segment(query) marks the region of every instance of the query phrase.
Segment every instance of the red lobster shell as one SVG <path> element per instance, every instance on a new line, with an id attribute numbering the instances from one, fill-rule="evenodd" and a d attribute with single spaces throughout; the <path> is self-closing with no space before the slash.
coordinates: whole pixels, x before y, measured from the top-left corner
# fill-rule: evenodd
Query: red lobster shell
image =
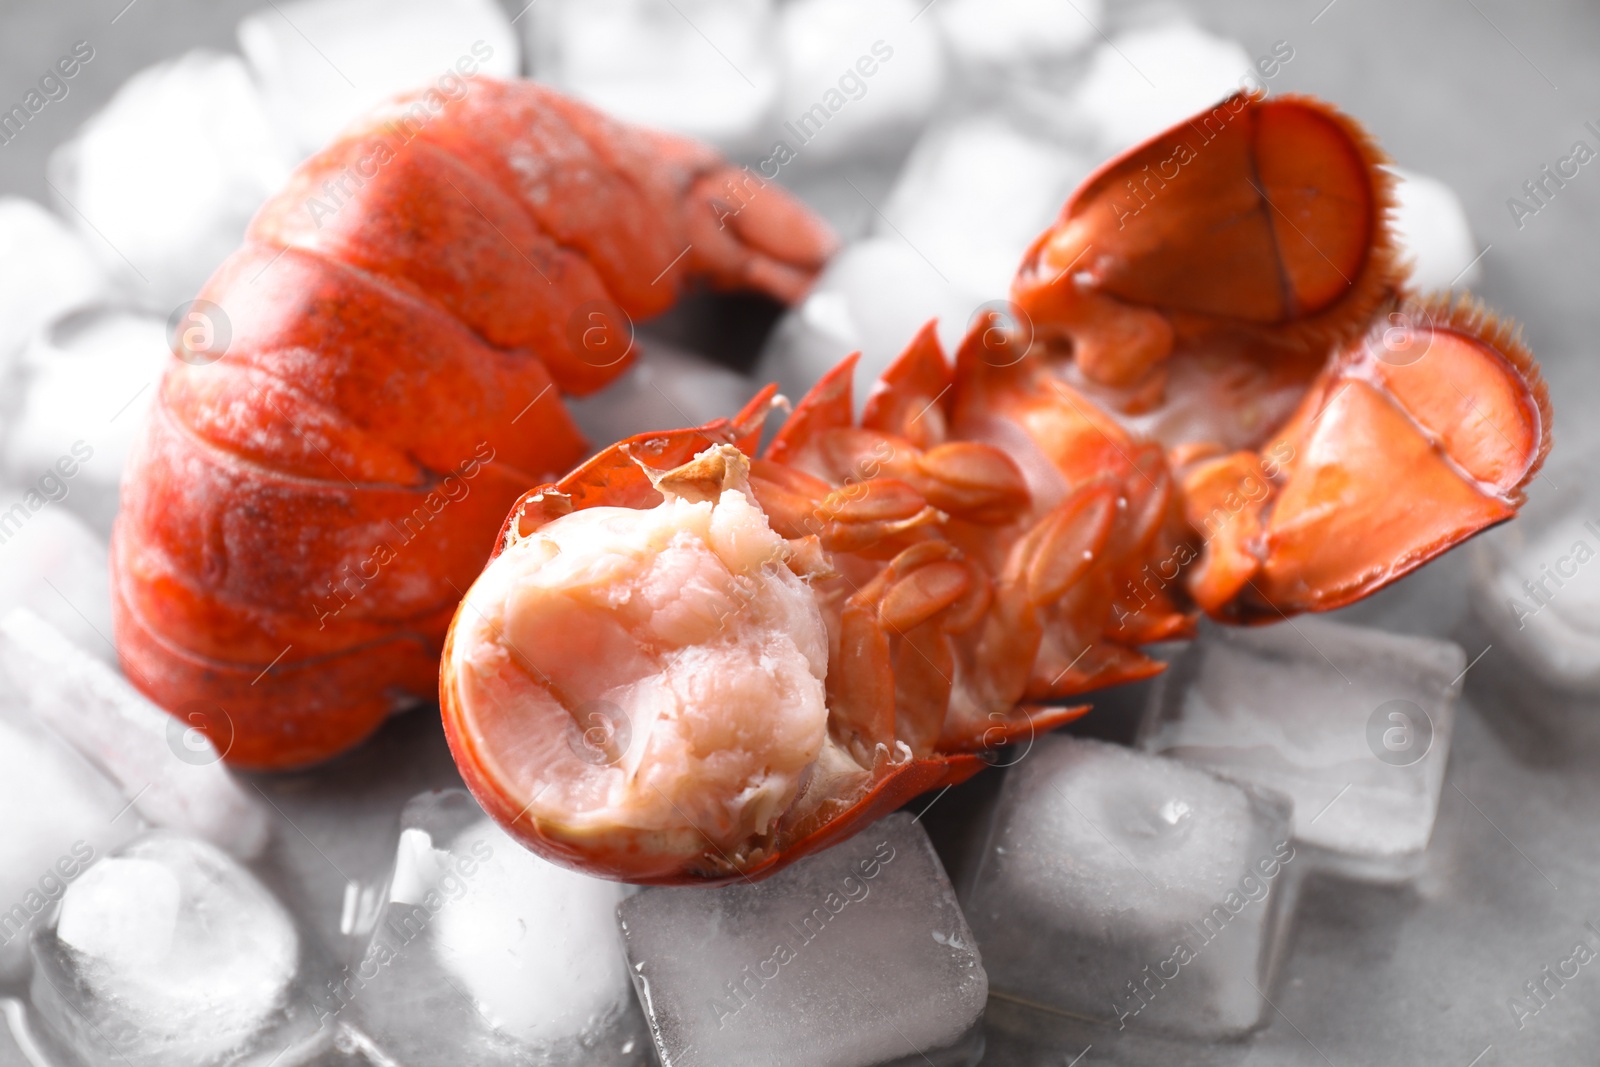
<path id="1" fill-rule="evenodd" d="M 718 199 L 730 182 L 751 181 L 703 145 L 624 125 L 536 84 L 477 79 L 458 100 L 422 93 L 388 103 L 305 164 L 252 221 L 245 244 L 224 262 L 200 295 L 218 333 L 211 350 L 176 349 L 126 474 L 112 548 L 116 640 L 124 669 L 151 698 L 210 732 L 231 763 L 282 768 L 322 760 L 362 740 L 398 705 L 433 697 L 442 638 L 461 596 L 488 556 L 505 512 L 526 489 L 565 470 L 590 450 L 559 399 L 601 389 L 627 367 L 631 321 L 662 312 L 691 284 L 760 290 L 790 302 L 804 292 L 833 245 L 826 228 L 779 188 L 764 186 L 732 213 Z"/>

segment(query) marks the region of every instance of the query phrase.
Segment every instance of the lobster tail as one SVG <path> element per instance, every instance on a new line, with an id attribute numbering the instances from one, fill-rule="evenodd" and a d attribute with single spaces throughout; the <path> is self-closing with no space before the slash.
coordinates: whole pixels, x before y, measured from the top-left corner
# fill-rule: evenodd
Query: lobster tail
<path id="1" fill-rule="evenodd" d="M 457 601 L 490 554 L 505 512 L 525 490 L 572 467 L 589 449 L 559 398 L 603 388 L 630 364 L 633 321 L 660 313 L 689 285 L 749 286 L 788 300 L 801 294 L 831 247 L 831 236 L 782 191 L 767 187 L 736 228 L 721 232 L 714 188 L 728 168 L 709 148 L 629 127 L 538 85 L 478 78 L 454 99 L 433 90 L 388 102 L 302 166 L 253 221 L 245 242 L 199 294 L 220 328 L 210 349 L 176 351 L 128 472 L 113 541 L 117 641 L 125 669 L 157 701 L 174 712 L 197 700 L 222 709 L 234 728 L 229 760 L 252 767 L 294 766 L 329 757 L 362 739 L 397 705 L 432 698 L 443 635 Z"/>

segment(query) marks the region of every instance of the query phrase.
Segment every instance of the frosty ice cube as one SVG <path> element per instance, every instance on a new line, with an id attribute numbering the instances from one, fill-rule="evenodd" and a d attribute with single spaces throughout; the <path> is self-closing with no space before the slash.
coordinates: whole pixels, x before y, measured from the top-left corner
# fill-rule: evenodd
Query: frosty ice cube
<path id="1" fill-rule="evenodd" d="M 240 58 L 196 50 L 135 75 L 50 161 L 51 179 L 64 202 L 63 214 L 77 222 L 84 240 L 107 267 L 123 278 L 134 295 L 165 315 L 181 302 L 192 299 L 222 259 L 240 243 L 246 224 L 265 198 L 285 181 L 290 159 L 267 120 L 256 88 Z"/>
<path id="2" fill-rule="evenodd" d="M 35 935 L 29 996 L 45 1027 L 90 1067 L 148 1067 L 245 1062 L 247 1052 L 262 1051 L 261 1062 L 312 1037 L 309 1015 L 292 994 L 302 952 L 298 935 L 287 913 L 255 877 L 211 844 L 157 832 L 138 839 L 95 863 L 66 889 L 56 921 Z"/>
<path id="3" fill-rule="evenodd" d="M 259 82 L 267 111 L 284 139 L 302 156 L 319 150 L 352 120 L 391 95 L 434 87 L 445 102 L 459 98 L 475 76 L 512 77 L 520 71 L 520 47 L 506 13 L 492 0 L 299 0 L 264 7 L 240 22 L 237 33 L 241 50 Z"/>
<path id="4" fill-rule="evenodd" d="M 620 119 L 704 139 L 726 150 L 755 149 L 766 137 L 763 121 L 770 115 L 778 91 L 771 0 L 541 0 L 520 14 L 534 75 Z"/>
<path id="5" fill-rule="evenodd" d="M 639 359 L 624 375 L 593 396 L 566 400 L 578 426 L 597 448 L 629 436 L 676 427 L 691 427 L 736 414 L 754 395 L 758 387 L 753 380 L 696 354 L 661 342 L 639 339 Z"/>
<path id="6" fill-rule="evenodd" d="M 115 661 L 112 633 L 108 548 L 104 540 L 79 518 L 51 499 L 71 492 L 71 478 L 62 475 L 63 471 L 77 472 L 78 463 L 68 454 L 65 462 L 40 475 L 32 485 L 0 494 L 0 618 L 16 608 L 26 608 L 52 626 L 78 647 L 106 661 Z"/>
<path id="7" fill-rule="evenodd" d="M 927 321 L 938 318 L 941 342 L 953 352 L 977 303 L 941 281 L 937 273 L 897 236 L 868 238 L 849 246 L 830 262 L 805 300 L 785 315 L 765 344 L 754 375 L 759 382 L 776 381 L 787 396 L 797 400 L 827 371 L 852 352 L 860 351 L 855 399 L 859 410 L 870 392 L 870 386 Z"/>
<path id="8" fill-rule="evenodd" d="M 864 154 L 895 155 L 906 150 L 937 104 L 944 86 L 946 60 L 934 20 L 917 18 L 926 0 L 793 0 L 783 6 L 778 24 L 785 79 L 771 139 L 789 146 L 799 167 L 810 167 Z"/>
<path id="9" fill-rule="evenodd" d="M 1581 694 L 1600 693 L 1600 561 L 1600 497 L 1585 488 L 1593 449 L 1570 451 L 1532 487 L 1529 503 L 1518 520 L 1495 530 L 1474 545 L 1473 613 L 1492 631 L 1496 648 L 1508 651 L 1537 674 L 1541 681 Z"/>
<path id="10" fill-rule="evenodd" d="M 4 373 L 10 358 L 34 330 L 66 309 L 105 298 L 111 292 L 111 282 L 100 262 L 78 234 L 55 215 L 32 201 L 15 197 L 0 198 L 0 374 Z M 0 398 L 0 421 L 10 404 Z"/>
<path id="11" fill-rule="evenodd" d="M 746 1067 L 864 1067 L 881 1064 L 972 1065 L 982 1052 L 977 1030 L 988 987 L 983 964 L 928 836 L 906 812 L 887 817 L 848 841 L 801 861 L 760 883 L 738 883 L 719 889 L 654 887 L 627 899 L 618 910 L 633 978 L 649 1017 L 659 1056 L 666 1067 L 736 1064 Z"/>
<path id="12" fill-rule="evenodd" d="M 615 928 L 614 911 L 627 887 L 565 870 L 529 852 L 505 835 L 463 790 L 451 790 L 420 795 L 406 806 L 388 898 L 363 958 L 315 996 L 322 1019 L 350 1017 L 383 1054 L 408 1067 L 429 1067 L 469 1063 L 514 1063 L 558 1067 L 640 1067 L 648 1061 L 648 1036 L 631 990 Z"/>
<path id="13" fill-rule="evenodd" d="M 155 397 L 160 372 L 170 354 L 164 320 L 159 316 L 115 307 L 97 306 L 75 310 L 49 323 L 31 339 L 21 359 L 21 408 L 6 438 L 3 464 L 13 479 L 48 490 L 42 479 L 56 475 L 63 485 L 57 495 L 65 507 L 76 512 L 103 534 L 108 534 L 116 510 L 121 473 L 139 427 Z"/>
<path id="14" fill-rule="evenodd" d="M 957 62 L 970 73 L 1011 74 L 1020 69 L 1056 66 L 1099 37 L 1095 29 L 1103 16 L 1103 4 L 1097 0 L 1076 0 L 1071 5 L 1048 0 L 942 0 L 933 10 L 948 49 Z"/>
<path id="15" fill-rule="evenodd" d="M 944 280 L 975 302 L 1005 297 L 1028 244 L 1055 219 L 1068 195 L 1090 171 L 1094 160 L 1027 130 L 1002 114 L 978 114 L 932 126 L 917 143 L 886 204 L 876 230 L 881 236 L 900 238 Z"/>
<path id="16" fill-rule="evenodd" d="M 1038 739 L 1026 757 L 1006 772 L 984 853 L 975 869 L 965 905 L 996 994 L 1104 1023 L 1115 1028 L 1135 1026 L 1198 1036 L 1224 1037 L 1245 1032 L 1261 1023 L 1289 881 L 1287 867 L 1296 855 L 1290 839 L 1290 803 L 1280 795 L 1229 782 L 1206 771 L 1110 744 L 1056 735 Z"/>
<path id="17" fill-rule="evenodd" d="M 95 860 L 142 830 L 140 818 L 114 783 L 31 716 L 17 699 L 17 684 L 7 677 L 0 700 L 0 809 L 16 814 L 0 842 L 0 982 L 16 978 L 25 961 L 29 930 L 44 919 L 71 883 Z"/>
<path id="18" fill-rule="evenodd" d="M 1299 619 L 1295 623 L 1253 628 L 1210 627 L 1185 651 L 1156 689 L 1141 734 L 1141 747 L 1213 769 L 1232 778 L 1281 791 L 1295 800 L 1295 840 L 1317 849 L 1346 874 L 1389 881 L 1415 872 L 1432 832 L 1449 749 L 1464 654 L 1456 644 L 1429 638 L 1400 635 L 1318 619 Z"/>
<path id="19" fill-rule="evenodd" d="M 0 677 L 17 702 L 62 737 L 119 784 L 135 809 L 150 823 L 199 837 L 245 860 L 260 854 L 271 831 L 266 807 L 229 773 L 212 741 L 197 725 L 226 740 L 229 730 L 224 714 L 213 706 L 181 709 L 188 719 L 167 714 L 134 689 L 116 670 L 89 656 L 40 617 L 22 608 L 0 618 Z"/>
<path id="20" fill-rule="evenodd" d="M 1259 84 L 1252 59 L 1239 43 L 1213 36 L 1187 22 L 1176 20 L 1120 34 L 1094 49 L 1083 79 L 1072 95 L 1070 123 L 1091 129 L 1103 153 L 1120 152 L 1137 144 L 1235 92 Z"/>
<path id="21" fill-rule="evenodd" d="M 1394 166 L 1393 171 L 1398 180 L 1396 189 L 1397 203 L 1394 220 L 1402 256 L 1414 262 L 1410 285 L 1422 292 L 1453 288 L 1474 288 L 1481 275 L 1479 254 L 1460 198 L 1449 185 L 1437 179 Z"/>

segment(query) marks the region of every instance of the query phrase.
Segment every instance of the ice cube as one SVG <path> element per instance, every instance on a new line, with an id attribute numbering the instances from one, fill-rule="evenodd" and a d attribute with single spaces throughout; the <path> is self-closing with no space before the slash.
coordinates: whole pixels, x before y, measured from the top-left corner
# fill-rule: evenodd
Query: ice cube
<path id="1" fill-rule="evenodd" d="M 1211 1038 L 1243 1033 L 1261 1022 L 1289 884 L 1290 802 L 1280 795 L 1229 782 L 1206 771 L 1111 744 L 1056 735 L 1037 739 L 1027 756 L 1006 772 L 984 853 L 975 871 L 966 909 L 996 993 L 1121 1028 L 1129 1025 Z"/>
<path id="2" fill-rule="evenodd" d="M 138 816 L 116 785 L 64 742 L 32 718 L 18 700 L 16 683 L 8 677 L 0 701 L 0 808 L 15 815 L 0 842 L 0 984 L 16 979 L 24 967 L 29 929 L 60 900 L 68 884 L 92 862 L 143 829 Z"/>
<path id="3" fill-rule="evenodd" d="M 1085 76 L 1072 95 L 1070 121 L 1083 122 L 1094 134 L 1103 154 L 1120 153 L 1233 93 L 1260 83 L 1249 55 L 1239 43 L 1214 36 L 1185 21 L 1178 20 L 1125 32 L 1099 46 L 1091 55 Z"/>
<path id="4" fill-rule="evenodd" d="M 108 549 L 104 540 L 60 504 L 51 502 L 46 490 L 56 496 L 68 481 L 56 476 L 26 488 L 0 491 L 0 616 L 23 607 L 41 617 L 78 647 L 108 662 L 116 660 L 112 634 Z"/>
<path id="5" fill-rule="evenodd" d="M 1510 652 L 1543 681 L 1580 694 L 1600 694 L 1600 562 L 1600 500 L 1584 487 L 1593 450 L 1574 453 L 1536 485 L 1523 516 L 1483 538 L 1475 547 L 1472 598 L 1474 613 L 1492 632 L 1495 646 Z"/>
<path id="6" fill-rule="evenodd" d="M 946 56 L 933 18 L 919 19 L 925 0 L 793 0 L 782 7 L 779 23 L 784 82 L 772 138 L 789 146 L 799 166 L 810 167 L 864 154 L 894 154 L 907 148 L 939 102 L 945 81 Z"/>
<path id="7" fill-rule="evenodd" d="M 0 197 L 0 381 L 4 381 L 11 359 L 33 331 L 66 309 L 108 298 L 112 289 L 111 280 L 96 256 L 77 233 L 46 208 L 22 197 Z M 9 400 L 0 398 L 0 422 L 8 414 Z"/>
<path id="8" fill-rule="evenodd" d="M 116 510 L 120 477 L 138 429 L 158 390 L 159 375 L 169 355 L 166 325 L 160 316 L 107 305 L 74 310 L 48 324 L 32 338 L 21 360 L 22 406 L 5 442 L 4 464 L 13 479 L 38 487 L 45 497 L 52 494 L 47 479 L 64 485 L 63 505 L 86 519 L 98 531 L 107 535 Z"/>
<path id="9" fill-rule="evenodd" d="M 351 1008 L 360 1030 L 392 1061 L 416 1067 L 465 1063 L 511 1062 L 579 1067 L 635 1067 L 648 1061 L 648 1037 L 629 983 L 615 927 L 614 911 L 628 887 L 571 872 L 533 855 L 503 833 L 463 790 L 447 790 L 418 796 L 406 808 L 387 903 L 363 959 L 318 997 L 323 1020 Z"/>
<path id="10" fill-rule="evenodd" d="M 520 15 L 534 75 L 622 120 L 671 131 L 706 140 L 726 150 L 754 149 L 768 138 L 765 126 L 772 113 L 779 87 L 774 54 L 773 0 L 539 0 Z"/>
<path id="11" fill-rule="evenodd" d="M 40 617 L 21 608 L 0 619 L 0 677 L 6 678 L 14 699 L 119 783 L 137 811 L 150 823 L 199 837 L 241 858 L 250 859 L 260 853 L 271 831 L 265 807 L 228 772 L 211 740 L 188 722 L 162 711 L 133 688 L 117 671 L 87 654 Z M 217 726 L 218 709 L 189 709 L 211 727 Z"/>
<path id="12" fill-rule="evenodd" d="M 847 247 L 831 261 L 803 303 L 786 313 L 765 343 L 754 375 L 758 382 L 776 381 L 787 396 L 796 401 L 828 370 L 855 350 L 862 353 L 855 394 L 858 412 L 875 380 L 929 319 L 938 319 L 940 339 L 948 352 L 953 352 L 979 303 L 977 298 L 961 293 L 941 279 L 934 269 L 898 236 L 868 238 Z"/>
<path id="13" fill-rule="evenodd" d="M 520 45 L 503 9 L 492 0 L 300 0 L 264 7 L 241 21 L 237 33 L 239 44 L 261 88 L 267 110 L 286 140 L 301 157 L 319 150 L 356 117 L 395 93 L 437 87 L 445 100 L 459 98 L 461 86 L 480 74 L 500 78 L 517 76 L 521 65 Z"/>
<path id="14" fill-rule="evenodd" d="M 1011 73 L 1030 67 L 1057 66 L 1098 37 L 1096 26 L 1104 16 L 1101 0 L 1075 0 L 1070 5 L 1051 0 L 941 0 L 933 10 L 950 54 L 967 70 Z"/>
<path id="15" fill-rule="evenodd" d="M 945 282 L 977 301 L 1004 298 L 1027 247 L 1058 215 L 1068 195 L 1091 170 L 1093 160 L 1061 144 L 1025 130 L 1004 114 L 979 113 L 930 127 L 914 149 L 886 204 L 875 233 L 902 239 Z"/>
<path id="16" fill-rule="evenodd" d="M 1188 646 L 1156 689 L 1141 734 L 1142 746 L 1247 782 L 1283 792 L 1295 801 L 1295 840 L 1327 854 L 1321 857 L 1349 875 L 1388 881 L 1415 873 L 1432 832 L 1449 749 L 1464 654 L 1453 642 L 1385 632 L 1318 619 L 1299 619 L 1290 624 L 1247 628 L 1207 627 L 1201 639 Z"/>
<path id="17" fill-rule="evenodd" d="M 566 401 L 581 430 L 597 448 L 635 434 L 701 425 L 714 419 L 732 417 L 754 396 L 758 386 L 753 380 L 696 354 L 666 343 L 639 338 L 639 359 L 624 375 L 593 396 Z"/>
<path id="18" fill-rule="evenodd" d="M 240 243 L 246 224 L 265 199 L 288 178 L 289 156 L 269 124 L 257 91 L 241 59 L 199 49 L 137 74 L 50 159 L 50 174 L 66 216 L 76 221 L 83 238 L 107 267 L 124 277 L 139 299 L 164 314 L 193 297 L 223 258 Z"/>
<path id="19" fill-rule="evenodd" d="M 1398 204 L 1394 219 L 1403 257 L 1413 260 L 1412 286 L 1422 292 L 1458 287 L 1472 289 L 1481 278 L 1479 254 L 1460 198 L 1449 185 L 1437 179 L 1394 166 L 1392 170 L 1398 179 L 1396 192 Z"/>
<path id="20" fill-rule="evenodd" d="M 289 915 L 253 875 L 210 844 L 175 835 L 156 833 L 143 836 L 95 863 L 65 890 L 56 922 L 35 934 L 30 998 L 45 1026 L 91 1067 L 169 1067 L 173 1064 L 239 1063 L 249 1050 L 284 1050 L 310 1018 L 290 1002 L 300 964 L 300 940 Z"/>
<path id="21" fill-rule="evenodd" d="M 805 859 L 759 883 L 738 883 L 722 888 L 651 888 L 625 900 L 618 910 L 630 967 L 664 1065 L 736 1064 L 747 1067 L 803 1063 L 811 1067 L 864 1067 L 881 1064 L 974 1064 L 983 1047 L 976 1028 L 989 988 L 983 963 L 928 836 L 907 812 L 883 819 L 849 840 Z"/>

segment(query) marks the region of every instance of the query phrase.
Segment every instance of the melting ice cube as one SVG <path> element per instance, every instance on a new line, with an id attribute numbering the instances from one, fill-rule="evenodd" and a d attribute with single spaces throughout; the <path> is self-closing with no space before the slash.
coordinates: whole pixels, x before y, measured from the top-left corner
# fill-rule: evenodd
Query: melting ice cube
<path id="1" fill-rule="evenodd" d="M 230 774 L 210 740 L 183 720 L 165 713 L 138 692 L 114 669 L 86 654 L 40 617 L 19 609 L 0 619 L 0 674 L 20 705 L 63 737 L 119 784 L 135 809 L 150 823 L 194 835 L 247 860 L 262 851 L 270 832 L 270 820 L 263 805 Z"/>
<path id="2" fill-rule="evenodd" d="M 124 277 L 133 294 L 165 315 L 181 302 L 192 299 L 222 259 L 240 243 L 246 224 L 267 196 L 282 184 L 289 173 L 289 157 L 271 128 L 245 65 L 237 57 L 198 50 L 135 75 L 50 161 L 51 178 L 86 241 L 107 267 Z"/>
<path id="3" fill-rule="evenodd" d="M 169 354 L 165 323 L 160 316 L 98 305 L 73 311 L 51 322 L 32 338 L 23 356 L 21 409 L 6 441 L 4 464 L 14 479 L 39 488 L 44 496 L 56 496 L 103 533 L 108 533 L 116 508 L 121 474 L 138 429 L 157 392 L 159 376 Z M 62 484 L 54 493 L 47 480 Z"/>
<path id="4" fill-rule="evenodd" d="M 519 17 L 528 40 L 534 75 L 622 120 L 698 137 L 725 149 L 754 148 L 767 137 L 762 124 L 769 118 L 779 88 L 773 49 L 773 6 L 771 0 L 540 0 Z"/>
<path id="5" fill-rule="evenodd" d="M 388 901 L 363 958 L 319 997 L 323 1018 L 350 1009 L 360 1028 L 383 1053 L 408 1067 L 497 1062 L 593 1067 L 639 1067 L 648 1060 L 648 1039 L 629 982 L 615 928 L 614 911 L 628 887 L 569 871 L 528 852 L 498 828 L 463 790 L 451 790 L 418 796 L 405 809 Z"/>
<path id="6" fill-rule="evenodd" d="M 29 931 L 60 900 L 68 885 L 95 860 L 143 829 L 139 818 L 115 784 L 32 717 L 16 698 L 17 682 L 7 676 L 0 702 L 0 809 L 17 814 L 0 844 L 0 981 L 15 978 L 24 964 Z"/>
<path id="7" fill-rule="evenodd" d="M 37 484 L 0 493 L 0 618 L 15 608 L 27 608 L 57 630 L 78 647 L 106 661 L 113 661 L 110 583 L 107 546 L 104 540 L 64 507 L 49 500 L 63 489 L 70 493 L 70 481 L 53 468 L 43 487 Z"/>
<path id="8" fill-rule="evenodd" d="M 1006 772 L 984 854 L 975 871 L 966 909 L 997 993 L 1117 1027 L 1136 1026 L 1202 1036 L 1234 1036 L 1259 1024 L 1264 1010 L 1291 864 L 1290 803 L 1281 796 L 1228 782 L 1208 772 L 1118 746 L 1057 735 L 1038 739 L 1026 757 Z"/>
<path id="9" fill-rule="evenodd" d="M 885 206 L 876 233 L 901 239 L 929 264 L 940 280 L 969 295 L 974 302 L 1005 297 L 1027 246 L 1057 217 L 1067 197 L 1090 170 L 1093 161 L 1066 147 L 1022 128 L 1002 114 L 978 114 L 932 126 L 915 147 Z"/>
<path id="10" fill-rule="evenodd" d="M 936 17 L 950 52 L 964 67 L 1010 72 L 1026 66 L 1057 65 L 1099 37 L 1096 28 L 1104 13 L 1101 0 L 1075 0 L 1071 5 L 1050 0 L 941 0 L 931 13 Z"/>
<path id="11" fill-rule="evenodd" d="M 1404 257 L 1414 261 L 1411 285 L 1421 292 L 1455 287 L 1471 289 L 1481 277 L 1479 254 L 1460 198 L 1449 185 L 1437 179 L 1396 167 L 1393 171 L 1399 180 L 1396 191 L 1398 203 L 1394 221 Z"/>
<path id="12" fill-rule="evenodd" d="M 1103 153 L 1120 152 L 1193 115 L 1197 111 L 1259 81 L 1249 54 L 1236 42 L 1216 37 L 1185 21 L 1177 20 L 1122 33 L 1094 50 L 1085 76 L 1072 98 L 1075 121 L 1093 130 Z"/>
<path id="13" fill-rule="evenodd" d="M 917 253 L 893 235 L 862 240 L 846 248 L 831 261 L 804 302 L 784 315 L 763 349 L 755 374 L 757 381 L 776 381 L 791 400 L 798 400 L 828 370 L 855 350 L 863 354 L 857 370 L 855 395 L 858 411 L 870 392 L 871 385 L 928 320 L 938 318 L 941 343 L 952 353 L 979 302 L 951 288 Z"/>
<path id="14" fill-rule="evenodd" d="M 36 935 L 30 998 L 46 1027 L 86 1064 L 127 1067 L 170 1067 L 174 1064 L 234 1063 L 254 1049 L 274 1053 L 287 1047 L 296 1018 L 290 995 L 300 964 L 300 941 L 290 917 L 256 878 L 213 845 L 158 832 L 138 839 L 95 863 L 66 889 L 56 923 Z"/>
<path id="15" fill-rule="evenodd" d="M 1518 520 L 1490 533 L 1474 546 L 1475 571 L 1472 598 L 1475 614 L 1491 629 L 1496 647 L 1510 652 L 1550 684 L 1586 695 L 1600 692 L 1600 545 L 1600 501 L 1594 493 L 1569 488 L 1584 485 L 1593 452 L 1575 452 L 1534 485 L 1527 508 Z"/>
<path id="16" fill-rule="evenodd" d="M 617 909 L 631 967 L 663 1063 L 671 1067 L 730 1064 L 764 1067 L 801 1062 L 818 1067 L 865 1067 L 882 1064 L 970 1065 L 982 1051 L 974 1030 L 984 1006 L 988 985 L 977 948 L 926 834 L 908 813 L 899 813 L 758 883 L 739 883 L 713 890 L 694 887 L 645 889 Z"/>
<path id="17" fill-rule="evenodd" d="M 1450 642 L 1396 634 L 1317 619 L 1300 619 L 1291 624 L 1247 628 L 1207 627 L 1201 639 L 1190 645 L 1157 687 L 1142 734 L 1143 746 L 1291 796 L 1295 804 L 1295 838 L 1319 849 L 1345 873 L 1387 880 L 1414 872 L 1431 835 L 1448 755 L 1460 678 L 1467 661 L 1460 647 Z"/>
<path id="18" fill-rule="evenodd" d="M 0 375 L 4 374 L 11 357 L 35 329 L 67 309 L 108 297 L 112 287 L 108 274 L 80 235 L 43 207 L 23 198 L 0 197 Z M 0 418 L 10 405 L 0 399 Z"/>
<path id="19" fill-rule="evenodd" d="M 242 20 L 238 28 L 238 42 L 261 88 L 267 110 L 285 138 L 302 157 L 322 148 L 353 119 L 388 97 L 404 91 L 436 88 L 442 100 L 458 99 L 473 76 L 512 77 L 520 70 L 520 48 L 506 14 L 493 0 L 298 0 L 267 6 Z"/>
<path id="20" fill-rule="evenodd" d="M 783 6 L 779 21 L 785 84 L 770 141 L 783 141 L 793 150 L 800 165 L 808 167 L 849 157 L 903 152 L 937 106 L 944 84 L 946 57 L 933 19 L 918 18 L 926 0 L 793 0 Z"/>

